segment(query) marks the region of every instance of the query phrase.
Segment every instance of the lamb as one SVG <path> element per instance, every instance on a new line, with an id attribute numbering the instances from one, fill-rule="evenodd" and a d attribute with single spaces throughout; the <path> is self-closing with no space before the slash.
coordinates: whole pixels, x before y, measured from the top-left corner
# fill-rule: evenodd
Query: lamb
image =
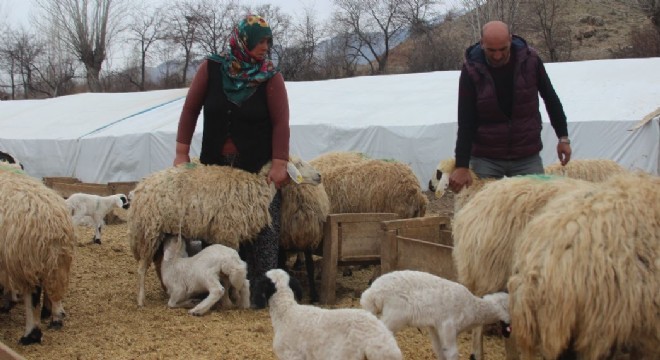
<path id="1" fill-rule="evenodd" d="M 219 244 L 214 244 L 206 247 L 192 257 L 188 257 L 185 241 L 179 236 L 171 235 L 164 241 L 164 254 L 161 266 L 162 280 L 170 297 L 168 303 L 169 308 L 190 307 L 189 314 L 197 316 L 201 316 L 208 312 L 210 308 L 222 299 L 223 308 L 232 306 L 232 302 L 228 296 L 231 289 L 237 297 L 236 301 L 239 307 L 245 309 L 250 307 L 249 282 L 247 278 L 247 265 L 240 257 L 236 250 Z M 209 295 L 195 306 L 193 296 L 207 291 Z M 227 289 L 220 283 L 222 279 L 226 285 Z"/>
<path id="2" fill-rule="evenodd" d="M 397 214 L 402 218 L 420 217 L 425 215 L 428 201 L 422 190 L 418 180 L 410 167 L 406 164 L 394 161 L 368 159 L 361 161 L 319 169 L 323 176 L 323 183 L 329 199 L 331 213 L 391 212 Z M 319 160 L 311 160 L 310 164 L 317 164 Z"/>
<path id="3" fill-rule="evenodd" d="M 104 196 L 82 193 L 74 193 L 67 198 L 65 202 L 68 207 L 73 218 L 74 225 L 94 226 L 95 230 L 95 234 L 92 240 L 92 243 L 101 244 L 101 232 L 102 228 L 105 224 L 104 219 L 107 214 L 115 208 L 129 209 L 129 203 L 128 198 L 123 194 L 116 194 L 108 196 Z"/>
<path id="4" fill-rule="evenodd" d="M 330 210 L 330 203 L 323 185 L 301 184 L 295 186 L 285 186 L 282 190 L 281 220 L 279 250 L 279 268 L 286 268 L 286 251 L 300 251 L 304 252 L 311 302 L 319 302 L 319 297 L 314 280 L 314 274 L 313 251 L 319 247 L 324 235 L 324 225 Z"/>
<path id="5" fill-rule="evenodd" d="M 402 354 L 391 331 L 372 314 L 362 309 L 324 309 L 309 305 L 301 305 L 296 302 L 291 285 L 292 280 L 286 272 L 280 269 L 268 270 L 265 277 L 259 280 L 255 289 L 255 303 L 259 309 L 268 306 L 274 332 L 273 349 L 278 359 L 291 359 L 326 360 L 331 359 L 354 360 L 387 360 L 402 359 Z"/>
<path id="6" fill-rule="evenodd" d="M 508 285 L 512 321 L 515 325 L 512 332 L 524 357 L 532 360 L 538 351 L 547 359 L 567 358 L 596 359 L 611 358 L 615 351 L 628 351 L 631 359 L 656 359 L 660 351 L 660 235 L 660 177 L 635 173 L 615 175 L 595 189 L 576 189 L 552 200 L 532 219 L 519 237 L 517 253 Z"/>
<path id="7" fill-rule="evenodd" d="M 580 188 L 593 189 L 597 184 L 581 180 L 557 176 L 539 175 L 530 175 L 502 179 L 487 184 L 459 211 L 455 215 L 452 227 L 454 241 L 453 258 L 457 269 L 458 281 L 477 296 L 504 291 L 512 269 L 517 238 L 530 221 L 548 201 L 562 192 Z M 473 336 L 475 356 L 481 360 L 481 336 L 478 328 Z"/>
<path id="8" fill-rule="evenodd" d="M 51 315 L 50 328 L 62 328 L 65 314 L 62 301 L 68 289 L 70 269 L 74 253 L 75 239 L 75 230 L 67 208 L 61 196 L 41 182 L 16 169 L 8 171 L 0 166 L 0 225 L 2 232 L 0 238 L 0 284 L 6 292 L 21 295 L 24 301 L 26 318 L 26 330 L 19 343 L 26 345 L 41 342 L 42 334 L 40 327 L 40 306 L 39 301 L 42 290 L 45 294 L 44 307 Z"/>
<path id="9" fill-rule="evenodd" d="M 178 234 L 189 239 L 202 239 L 208 243 L 224 245 L 237 250 L 240 243 L 252 240 L 262 228 L 272 223 L 268 208 L 277 190 L 274 184 L 267 185 L 266 176 L 270 168 L 270 163 L 266 164 L 258 174 L 226 166 L 210 166 L 188 163 L 154 173 L 142 180 L 135 188 L 128 218 L 129 239 L 133 255 L 138 262 L 138 305 L 143 307 L 146 270 L 159 252 L 166 234 Z M 289 162 L 289 173 L 297 182 L 319 184 L 321 180 L 320 174 L 307 163 L 293 156 Z M 297 186 L 295 182 L 286 186 Z"/>
<path id="10" fill-rule="evenodd" d="M 613 175 L 622 173 L 628 171 L 613 160 L 605 159 L 574 159 L 564 166 L 563 166 L 558 162 L 548 165 L 544 168 L 545 174 L 558 175 L 595 182 L 601 182 Z"/>
<path id="11" fill-rule="evenodd" d="M 439 360 L 459 358 L 457 338 L 460 333 L 476 326 L 494 323 L 500 321 L 508 324 L 510 320 L 508 310 L 508 294 L 503 292 L 487 295 L 482 298 L 476 297 L 464 286 L 455 282 L 424 272 L 408 270 L 389 272 L 376 279 L 368 289 L 364 291 L 360 299 L 361 306 L 375 315 L 395 334 L 406 326 L 430 329 L 429 333 L 435 354 Z"/>

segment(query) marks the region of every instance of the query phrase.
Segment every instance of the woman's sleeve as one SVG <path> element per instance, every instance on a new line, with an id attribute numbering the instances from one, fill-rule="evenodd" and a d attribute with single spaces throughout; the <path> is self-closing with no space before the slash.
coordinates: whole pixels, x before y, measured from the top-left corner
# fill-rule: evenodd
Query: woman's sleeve
<path id="1" fill-rule="evenodd" d="M 288 97 L 282 73 L 278 73 L 268 81 L 267 88 L 267 104 L 273 128 L 272 143 L 272 158 L 277 159 L 288 160 L 289 156 L 289 140 L 290 136 L 289 117 L 289 108 Z"/>
<path id="2" fill-rule="evenodd" d="M 208 73 L 207 66 L 208 60 L 201 63 L 193 80 L 189 88 L 180 117 L 178 127 L 176 141 L 190 146 L 195 129 L 198 117 L 201 111 L 206 93 L 208 78 Z"/>

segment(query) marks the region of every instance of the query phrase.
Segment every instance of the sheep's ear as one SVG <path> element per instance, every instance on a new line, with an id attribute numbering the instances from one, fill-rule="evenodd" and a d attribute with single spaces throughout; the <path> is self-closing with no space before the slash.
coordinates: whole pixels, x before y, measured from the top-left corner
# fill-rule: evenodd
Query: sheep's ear
<path id="1" fill-rule="evenodd" d="M 290 178 L 297 184 L 298 184 L 302 183 L 303 179 L 303 177 L 298 168 L 290 161 L 287 164 L 287 171 Z"/>
<path id="2" fill-rule="evenodd" d="M 296 278 L 290 276 L 289 281 L 289 286 L 292 290 L 294 294 L 294 297 L 298 303 L 302 301 L 303 294 L 302 287 L 300 283 Z"/>

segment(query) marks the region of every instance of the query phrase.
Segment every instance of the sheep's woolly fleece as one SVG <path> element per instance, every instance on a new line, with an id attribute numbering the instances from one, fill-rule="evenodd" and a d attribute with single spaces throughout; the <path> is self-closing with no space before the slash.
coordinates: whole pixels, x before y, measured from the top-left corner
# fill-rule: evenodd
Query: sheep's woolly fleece
<path id="1" fill-rule="evenodd" d="M 571 344 L 581 358 L 590 359 L 607 358 L 613 348 L 631 350 L 631 359 L 656 358 L 660 351 L 660 262 L 660 178 L 645 174 L 617 174 L 595 189 L 583 188 L 566 192 L 548 203 L 546 207 L 533 218 L 520 237 L 518 254 L 508 286 L 510 294 L 513 333 L 523 353 L 532 354 L 538 349 L 545 358 L 556 358 Z"/>

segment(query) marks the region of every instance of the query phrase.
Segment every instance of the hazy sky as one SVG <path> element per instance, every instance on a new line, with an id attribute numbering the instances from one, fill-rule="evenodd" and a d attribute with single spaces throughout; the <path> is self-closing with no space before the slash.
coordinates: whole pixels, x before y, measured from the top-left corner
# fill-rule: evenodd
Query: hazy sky
<path id="1" fill-rule="evenodd" d="M 240 4 L 251 5 L 267 3 L 279 6 L 285 13 L 295 17 L 303 16 L 305 8 L 313 8 L 318 17 L 319 21 L 323 21 L 330 17 L 333 3 L 332 0 L 241 0 Z M 13 25 L 17 25 L 21 24 L 29 26 L 28 17 L 34 6 L 34 0 L 0 0 L 0 15 L 6 16 L 7 21 Z M 152 3 L 161 3 L 165 0 L 137 0 L 140 1 L 146 1 Z"/>

